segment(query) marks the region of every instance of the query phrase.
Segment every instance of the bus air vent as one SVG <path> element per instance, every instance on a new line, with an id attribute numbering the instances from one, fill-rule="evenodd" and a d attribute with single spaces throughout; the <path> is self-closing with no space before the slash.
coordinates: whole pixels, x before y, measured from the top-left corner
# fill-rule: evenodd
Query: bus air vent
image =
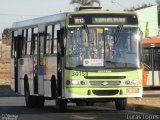
<path id="1" fill-rule="evenodd" d="M 119 90 L 93 90 L 93 92 L 92 90 L 93 94 L 100 96 L 110 96 L 118 94 Z"/>

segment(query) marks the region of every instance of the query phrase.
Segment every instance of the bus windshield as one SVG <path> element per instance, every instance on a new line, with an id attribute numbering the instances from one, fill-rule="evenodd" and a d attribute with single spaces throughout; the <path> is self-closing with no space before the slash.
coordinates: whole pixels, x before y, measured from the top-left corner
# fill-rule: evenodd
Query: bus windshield
<path id="1" fill-rule="evenodd" d="M 121 30 L 117 30 L 120 28 L 114 27 L 109 27 L 107 28 L 72 28 L 68 29 L 67 37 L 66 62 L 66 66 L 69 67 L 103 67 L 108 69 L 129 68 L 139 68 L 140 66 L 139 47 L 140 43 L 141 33 L 139 29 L 137 28 L 124 28 L 124 26 Z"/>

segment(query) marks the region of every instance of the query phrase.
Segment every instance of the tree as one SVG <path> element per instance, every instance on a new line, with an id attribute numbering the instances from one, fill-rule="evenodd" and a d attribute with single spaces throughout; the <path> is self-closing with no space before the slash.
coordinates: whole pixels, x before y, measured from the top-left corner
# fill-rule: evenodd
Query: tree
<path id="1" fill-rule="evenodd" d="M 145 37 L 149 37 L 149 22 L 147 20 L 146 24 L 145 35 Z"/>
<path id="2" fill-rule="evenodd" d="M 12 30 L 9 28 L 5 28 L 3 31 L 2 35 L 2 39 L 7 39 L 11 40 L 12 36 Z"/>
<path id="3" fill-rule="evenodd" d="M 95 6 L 95 4 L 99 6 L 101 6 L 101 4 L 99 0 L 71 0 L 70 4 L 78 4 L 78 8 L 81 6 Z"/>

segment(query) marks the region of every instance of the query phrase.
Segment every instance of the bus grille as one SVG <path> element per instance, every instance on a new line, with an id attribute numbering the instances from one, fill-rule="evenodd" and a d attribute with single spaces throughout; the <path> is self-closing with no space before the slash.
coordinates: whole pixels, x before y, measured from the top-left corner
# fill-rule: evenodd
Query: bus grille
<path id="1" fill-rule="evenodd" d="M 110 96 L 115 95 L 119 93 L 119 90 L 93 90 L 93 92 L 92 90 L 93 94 L 100 96 L 105 96 L 106 95 Z"/>
<path id="2" fill-rule="evenodd" d="M 95 86 L 117 86 L 121 84 L 121 81 L 89 81 L 90 85 Z"/>

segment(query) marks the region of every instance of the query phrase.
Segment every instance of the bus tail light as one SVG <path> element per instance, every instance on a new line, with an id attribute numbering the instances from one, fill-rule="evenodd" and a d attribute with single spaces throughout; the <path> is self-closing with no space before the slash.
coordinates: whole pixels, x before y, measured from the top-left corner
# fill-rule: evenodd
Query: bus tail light
<path id="1" fill-rule="evenodd" d="M 139 88 L 128 88 L 127 91 L 127 93 L 139 93 Z"/>

